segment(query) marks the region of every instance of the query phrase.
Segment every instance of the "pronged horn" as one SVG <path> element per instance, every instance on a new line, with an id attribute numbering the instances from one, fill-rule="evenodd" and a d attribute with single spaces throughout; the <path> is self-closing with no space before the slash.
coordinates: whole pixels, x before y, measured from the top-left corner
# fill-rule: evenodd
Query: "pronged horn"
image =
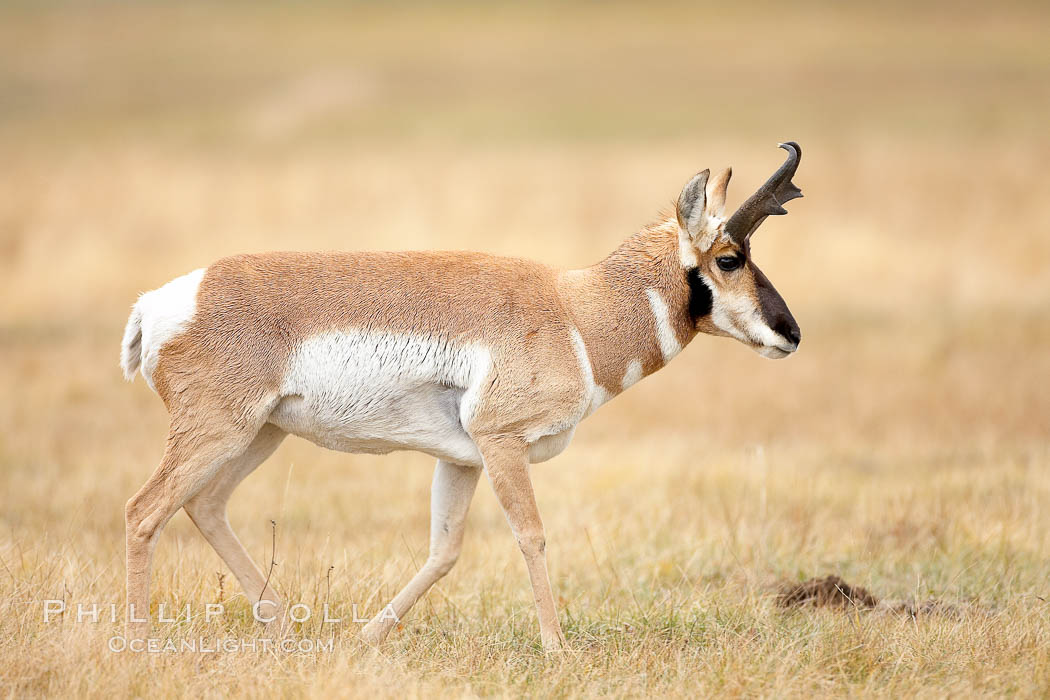
<path id="1" fill-rule="evenodd" d="M 799 164 L 801 156 L 801 147 L 795 142 L 777 144 L 789 153 L 787 160 L 757 191 L 742 204 L 726 223 L 724 230 L 727 236 L 738 245 L 743 245 L 746 238 L 754 232 L 767 216 L 788 214 L 782 205 L 791 200 L 803 196 L 801 190 L 791 182 Z"/>

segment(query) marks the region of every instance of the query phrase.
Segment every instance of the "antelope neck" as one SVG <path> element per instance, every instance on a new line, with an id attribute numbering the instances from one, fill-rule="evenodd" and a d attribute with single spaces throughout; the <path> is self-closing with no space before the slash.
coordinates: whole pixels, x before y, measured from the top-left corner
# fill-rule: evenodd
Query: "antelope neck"
<path id="1" fill-rule="evenodd" d="M 679 250 L 677 223 L 665 221 L 634 234 L 605 259 L 591 267 L 563 272 L 559 278 L 563 300 L 569 309 L 584 342 L 592 367 L 595 383 L 614 395 L 666 365 L 696 334 L 689 312 L 690 298 L 689 272 L 683 264 Z"/>

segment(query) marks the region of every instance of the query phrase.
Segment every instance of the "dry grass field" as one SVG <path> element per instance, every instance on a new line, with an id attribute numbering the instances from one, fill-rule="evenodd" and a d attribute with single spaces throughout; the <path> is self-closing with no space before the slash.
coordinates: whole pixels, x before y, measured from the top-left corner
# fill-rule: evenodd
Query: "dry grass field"
<path id="1" fill-rule="evenodd" d="M 1047 696 L 1050 684 L 1050 7 L 1046 3 L 730 4 L 432 5 L 31 3 L 0 5 L 0 473 L 0 692 L 5 696 L 591 696 Z M 331 651 L 137 654 L 108 649 L 121 624 L 75 620 L 77 603 L 123 603 L 124 503 L 158 464 L 167 425 L 163 406 L 141 379 L 126 385 L 116 364 L 123 325 L 136 295 L 225 254 L 276 249 L 476 249 L 577 267 L 594 262 L 666 207 L 695 170 L 733 165 L 732 206 L 781 163 L 777 141 L 798 140 L 806 151 L 796 181 L 807 195 L 756 235 L 754 257 L 789 303 L 805 334 L 797 356 L 774 363 L 729 340 L 700 337 L 671 365 L 588 418 L 565 454 L 533 469 L 568 652 L 544 656 L 523 561 L 487 484 L 478 489 L 460 562 L 378 650 L 358 643 L 350 606 L 372 613 L 405 583 L 426 556 L 431 458 L 407 452 L 378 457 L 337 454 L 291 438 L 234 495 L 230 520 L 259 563 L 271 561 L 271 519 L 276 523 L 275 584 L 288 600 L 344 612 L 340 624 L 312 619 L 292 631 L 297 640 L 332 642 Z M 179 608 L 223 601 L 230 616 L 153 627 L 164 639 L 259 638 L 241 589 L 181 512 L 164 531 L 155 560 L 153 601 Z M 930 613 L 778 607 L 776 586 L 829 573 L 890 599 L 943 602 Z M 44 623 L 47 599 L 65 600 L 68 612 Z"/>

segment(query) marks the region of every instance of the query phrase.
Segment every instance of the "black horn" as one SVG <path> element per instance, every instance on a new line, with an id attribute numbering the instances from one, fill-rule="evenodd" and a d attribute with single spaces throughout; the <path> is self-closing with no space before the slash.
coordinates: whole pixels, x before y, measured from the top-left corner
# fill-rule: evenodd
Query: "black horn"
<path id="1" fill-rule="evenodd" d="M 757 191 L 742 204 L 726 223 L 724 230 L 729 239 L 742 246 L 746 238 L 754 232 L 767 216 L 787 214 L 787 210 L 782 205 L 791 200 L 803 196 L 801 190 L 791 182 L 799 164 L 801 156 L 801 148 L 796 142 L 786 142 L 778 145 L 789 152 L 787 160 Z"/>

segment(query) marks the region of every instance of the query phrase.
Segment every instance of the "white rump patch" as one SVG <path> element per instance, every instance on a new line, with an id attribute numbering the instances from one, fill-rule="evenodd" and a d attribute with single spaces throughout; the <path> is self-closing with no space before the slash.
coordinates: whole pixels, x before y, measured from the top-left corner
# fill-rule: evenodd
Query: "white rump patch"
<path id="1" fill-rule="evenodd" d="M 141 338 L 140 345 L 142 373 L 149 386 L 155 390 L 152 377 L 158 361 L 161 348 L 174 337 L 182 332 L 190 323 L 195 315 L 197 307 L 197 295 L 205 270 L 201 268 L 173 280 L 158 289 L 143 294 L 136 303 L 133 312 L 139 314 L 141 321 Z"/>
<path id="2" fill-rule="evenodd" d="M 657 290 L 650 288 L 645 291 L 654 317 L 658 342 L 665 365 L 680 352 L 681 346 L 670 323 L 668 310 L 665 302 Z"/>
<path id="3" fill-rule="evenodd" d="M 269 419 L 279 427 L 323 446 L 343 451 L 380 454 L 401 449 L 417 450 L 457 464 L 481 466 L 481 456 L 466 430 L 475 414 L 481 391 L 493 363 L 488 348 L 472 344 L 458 345 L 444 338 L 371 331 L 329 331 L 306 339 L 292 352 L 281 391 L 283 398 Z"/>

